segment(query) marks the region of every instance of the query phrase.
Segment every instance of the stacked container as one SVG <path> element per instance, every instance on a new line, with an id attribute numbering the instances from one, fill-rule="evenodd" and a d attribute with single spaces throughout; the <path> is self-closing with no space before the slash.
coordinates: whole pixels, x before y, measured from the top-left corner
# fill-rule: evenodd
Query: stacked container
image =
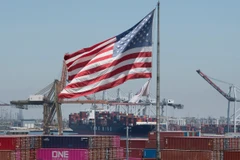
<path id="1" fill-rule="evenodd" d="M 228 157 L 236 157 L 239 155 L 238 151 L 240 150 L 240 146 L 239 143 L 240 139 L 238 138 L 233 138 L 213 137 L 165 137 L 164 142 L 164 150 L 161 152 L 163 160 L 185 160 L 186 157 L 197 160 L 239 160 L 230 158 Z"/>
<path id="2" fill-rule="evenodd" d="M 149 139 L 129 139 L 128 142 L 128 146 L 129 150 L 128 151 L 130 159 L 137 158 L 142 158 L 143 156 L 143 151 L 145 147 L 145 145 L 148 140 Z M 126 139 L 122 139 L 121 142 L 121 148 L 122 146 L 125 150 L 124 151 L 124 157 L 126 157 L 127 150 L 126 149 Z"/>
<path id="3" fill-rule="evenodd" d="M 37 151 L 37 155 L 38 159 L 45 160 L 56 160 L 60 159 L 69 160 L 80 160 L 78 159 L 87 160 L 123 160 L 123 148 L 120 147 L 120 137 L 118 136 L 100 136 L 82 135 L 80 136 L 43 136 L 42 139 L 42 149 L 41 149 Z"/>
<path id="4" fill-rule="evenodd" d="M 160 132 L 160 146 L 162 150 L 164 147 L 164 137 L 179 137 L 177 136 L 181 137 L 183 136 L 190 137 L 196 137 L 194 136 L 198 137 L 202 135 L 201 134 L 198 130 L 197 132 L 193 131 L 163 131 L 165 132 Z M 149 149 L 153 149 L 156 148 L 156 132 L 149 132 L 148 137 L 149 140 L 146 142 L 145 147 L 145 148 Z"/>
<path id="5" fill-rule="evenodd" d="M 156 158 L 156 132 L 150 132 L 148 135 L 148 139 L 129 139 L 128 143 L 129 151 L 129 157 L 132 158 L 141 158 L 144 160 L 151 160 Z M 201 135 L 199 131 L 163 131 L 165 132 L 160 132 L 160 146 L 162 150 L 164 147 L 164 137 L 178 136 L 180 137 L 184 136 L 189 137 L 196 137 Z M 124 157 L 126 156 L 126 139 L 122 139 L 121 142 L 121 147 L 125 148 Z"/>
<path id="6" fill-rule="evenodd" d="M 36 149 L 42 148 L 41 147 L 41 137 L 39 136 L 0 136 L 0 159 L 7 160 L 36 160 Z"/>

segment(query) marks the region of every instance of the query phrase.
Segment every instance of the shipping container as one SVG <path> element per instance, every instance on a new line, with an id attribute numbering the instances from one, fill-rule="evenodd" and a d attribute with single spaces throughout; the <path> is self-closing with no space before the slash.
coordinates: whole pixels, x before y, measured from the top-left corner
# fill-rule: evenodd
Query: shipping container
<path id="1" fill-rule="evenodd" d="M 128 142 L 128 147 L 131 148 L 141 148 L 141 149 L 145 148 L 145 145 L 148 140 L 146 139 L 129 139 Z M 121 147 L 126 148 L 126 139 L 121 139 L 120 144 Z"/>
<path id="2" fill-rule="evenodd" d="M 144 157 L 143 156 L 143 149 L 135 149 L 129 148 L 128 152 L 129 150 L 129 157 L 140 158 Z M 126 157 L 126 153 L 127 151 L 125 148 L 124 153 L 124 157 Z"/>
<path id="3" fill-rule="evenodd" d="M 156 156 L 156 152 L 157 154 L 156 149 L 144 149 L 144 154 L 143 158 L 155 158 Z"/>
<path id="4" fill-rule="evenodd" d="M 181 136 L 197 136 L 197 137 L 201 136 L 201 132 L 199 131 L 163 131 L 161 132 L 160 133 L 160 139 L 163 140 L 165 136 L 166 137 L 170 137 L 174 136 L 172 137 Z M 149 132 L 148 136 L 149 140 L 156 140 L 156 132 Z"/>
<path id="5" fill-rule="evenodd" d="M 224 148 L 223 142 L 224 140 L 223 138 L 209 137 L 165 137 L 164 142 L 164 148 L 167 149 L 173 149 L 190 150 L 212 150 L 210 151 L 219 150 L 223 150 Z"/>
<path id="6" fill-rule="evenodd" d="M 145 147 L 145 148 L 150 149 L 156 149 L 156 147 L 157 141 L 155 140 L 148 140 L 147 142 L 146 140 Z M 160 140 L 160 149 L 164 149 L 164 140 Z"/>
<path id="7" fill-rule="evenodd" d="M 101 148 L 81 149 L 72 149 L 64 148 L 66 149 L 60 148 L 50 148 L 40 149 L 37 153 L 37 160 L 81 160 L 87 159 L 90 160 L 107 160 L 105 159 L 111 160 L 115 160 L 119 159 L 120 160 L 124 159 L 123 156 L 123 150 L 122 148 L 118 148 L 114 147 L 116 148 Z M 85 153 L 84 151 L 85 149 Z"/>
<path id="8" fill-rule="evenodd" d="M 239 160 L 240 158 L 240 150 L 236 151 L 224 151 L 224 160 Z"/>
<path id="9" fill-rule="evenodd" d="M 4 136 L 0 137 L 0 145 L 1 143 L 0 148 L 0 150 L 11 150 L 20 149 L 20 137 L 13 137 L 7 136 L 3 137 Z"/>
<path id="10" fill-rule="evenodd" d="M 63 149 L 57 148 L 52 148 L 44 149 L 42 148 L 37 150 L 37 160 L 88 160 L 89 158 L 89 154 L 87 149 L 67 149 L 61 148 Z"/>
<path id="11" fill-rule="evenodd" d="M 6 151 L 0 151 L 0 160 L 36 160 L 36 154 L 33 154 L 35 153 L 31 150 L 28 149 L 24 150 L 13 150 L 9 151 L 5 150 Z"/>
<path id="12" fill-rule="evenodd" d="M 224 160 L 222 159 L 213 159 L 213 152 L 211 151 L 197 151 L 181 150 L 162 150 L 161 153 L 161 160 Z M 233 158 L 232 160 L 234 160 Z"/>
<path id="13" fill-rule="evenodd" d="M 21 153 L 18 151 L 0 151 L 0 159 L 3 160 L 20 160 L 20 156 L 17 156 Z"/>
<path id="14" fill-rule="evenodd" d="M 128 157 L 128 160 L 142 160 L 142 158 L 140 158 Z M 125 158 L 124 160 L 126 160 Z"/>
<path id="15" fill-rule="evenodd" d="M 224 143 L 223 141 L 224 145 L 224 150 L 240 150 L 240 138 L 224 138 Z"/>
<path id="16" fill-rule="evenodd" d="M 100 136 L 82 135 L 80 136 L 43 136 L 42 139 L 42 148 L 79 148 L 83 149 L 92 148 L 111 147 L 119 147 L 120 145 L 120 138 L 117 136 Z"/>
<path id="17" fill-rule="evenodd" d="M 8 150 L 25 149 L 29 149 L 31 148 L 36 149 L 41 147 L 41 140 L 40 136 L 35 136 L 23 135 L 11 135 L 13 136 L 8 135 L 8 136 L 3 135 L 1 136 L 0 137 L 0 150 Z"/>

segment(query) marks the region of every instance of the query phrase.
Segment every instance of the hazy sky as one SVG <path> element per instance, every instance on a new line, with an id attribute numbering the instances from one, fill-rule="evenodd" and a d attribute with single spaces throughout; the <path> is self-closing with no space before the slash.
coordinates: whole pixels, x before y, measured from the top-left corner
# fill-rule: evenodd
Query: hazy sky
<path id="1" fill-rule="evenodd" d="M 133 26 L 156 6 L 157 0 L 127 0 L 115 1 L 111 0 L 93 1 L 73 0 L 69 1 L 63 0 L 18 0 L 6 1 L 0 0 L 0 47 L 1 51 L 0 58 L 1 61 L 0 66 L 1 77 L 0 82 L 0 100 L 9 103 L 10 100 L 27 99 L 30 94 L 36 93 L 61 75 L 61 67 L 64 53 L 77 51 L 79 49 L 89 46 L 118 34 Z M 203 0 L 199 1 L 191 0 L 161 0 L 161 37 L 161 98 L 169 98 L 174 99 L 176 103 L 181 103 L 185 105 L 185 110 L 171 110 L 170 114 L 177 116 L 212 116 L 217 117 L 226 115 L 227 107 L 227 100 L 223 97 L 196 73 L 196 69 L 200 69 L 209 76 L 240 85 L 239 63 L 240 59 L 239 49 L 240 35 L 240 0 L 225 1 L 221 0 Z M 120 87 L 122 91 L 127 94 L 130 90 L 136 92 L 146 81 L 146 79 L 141 80 L 129 81 Z M 37 108 L 24 111 L 25 118 L 29 118 L 42 117 L 42 108 Z M 74 106 L 69 106 L 63 105 L 62 108 L 65 119 L 70 112 L 78 112 L 82 105 Z M 152 96 L 155 96 L 156 72 L 153 68 L 153 77 L 151 87 Z M 228 85 L 217 83 L 227 92 Z M 154 51 L 153 63 L 155 69 L 156 54 Z M 114 92 L 118 88 L 113 88 Z"/>

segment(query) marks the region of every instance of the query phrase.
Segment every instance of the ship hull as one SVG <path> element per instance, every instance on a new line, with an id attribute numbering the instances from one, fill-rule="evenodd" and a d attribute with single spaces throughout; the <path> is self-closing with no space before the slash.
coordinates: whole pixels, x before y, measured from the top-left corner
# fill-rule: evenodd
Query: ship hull
<path id="1" fill-rule="evenodd" d="M 96 126 L 96 134 L 99 135 L 118 135 L 123 137 L 126 136 L 126 126 L 117 126 L 112 125 L 114 126 Z M 129 137 L 148 137 L 148 133 L 154 130 L 155 126 L 156 125 L 136 125 L 134 126 L 130 126 L 129 129 Z M 82 135 L 93 135 L 94 133 L 94 127 L 90 125 L 72 125 L 68 126 L 74 131 L 72 132 Z"/>

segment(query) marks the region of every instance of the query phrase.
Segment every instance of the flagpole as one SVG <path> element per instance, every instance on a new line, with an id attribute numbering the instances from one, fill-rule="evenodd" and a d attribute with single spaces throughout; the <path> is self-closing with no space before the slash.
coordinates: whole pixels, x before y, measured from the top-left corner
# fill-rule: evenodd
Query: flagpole
<path id="1" fill-rule="evenodd" d="M 156 133 L 157 143 L 157 147 L 156 160 L 161 160 L 160 145 L 160 0 L 158 0 L 157 9 L 158 7 L 157 20 L 157 79 L 156 100 L 156 117 L 157 121 L 156 125 L 157 128 Z"/>

